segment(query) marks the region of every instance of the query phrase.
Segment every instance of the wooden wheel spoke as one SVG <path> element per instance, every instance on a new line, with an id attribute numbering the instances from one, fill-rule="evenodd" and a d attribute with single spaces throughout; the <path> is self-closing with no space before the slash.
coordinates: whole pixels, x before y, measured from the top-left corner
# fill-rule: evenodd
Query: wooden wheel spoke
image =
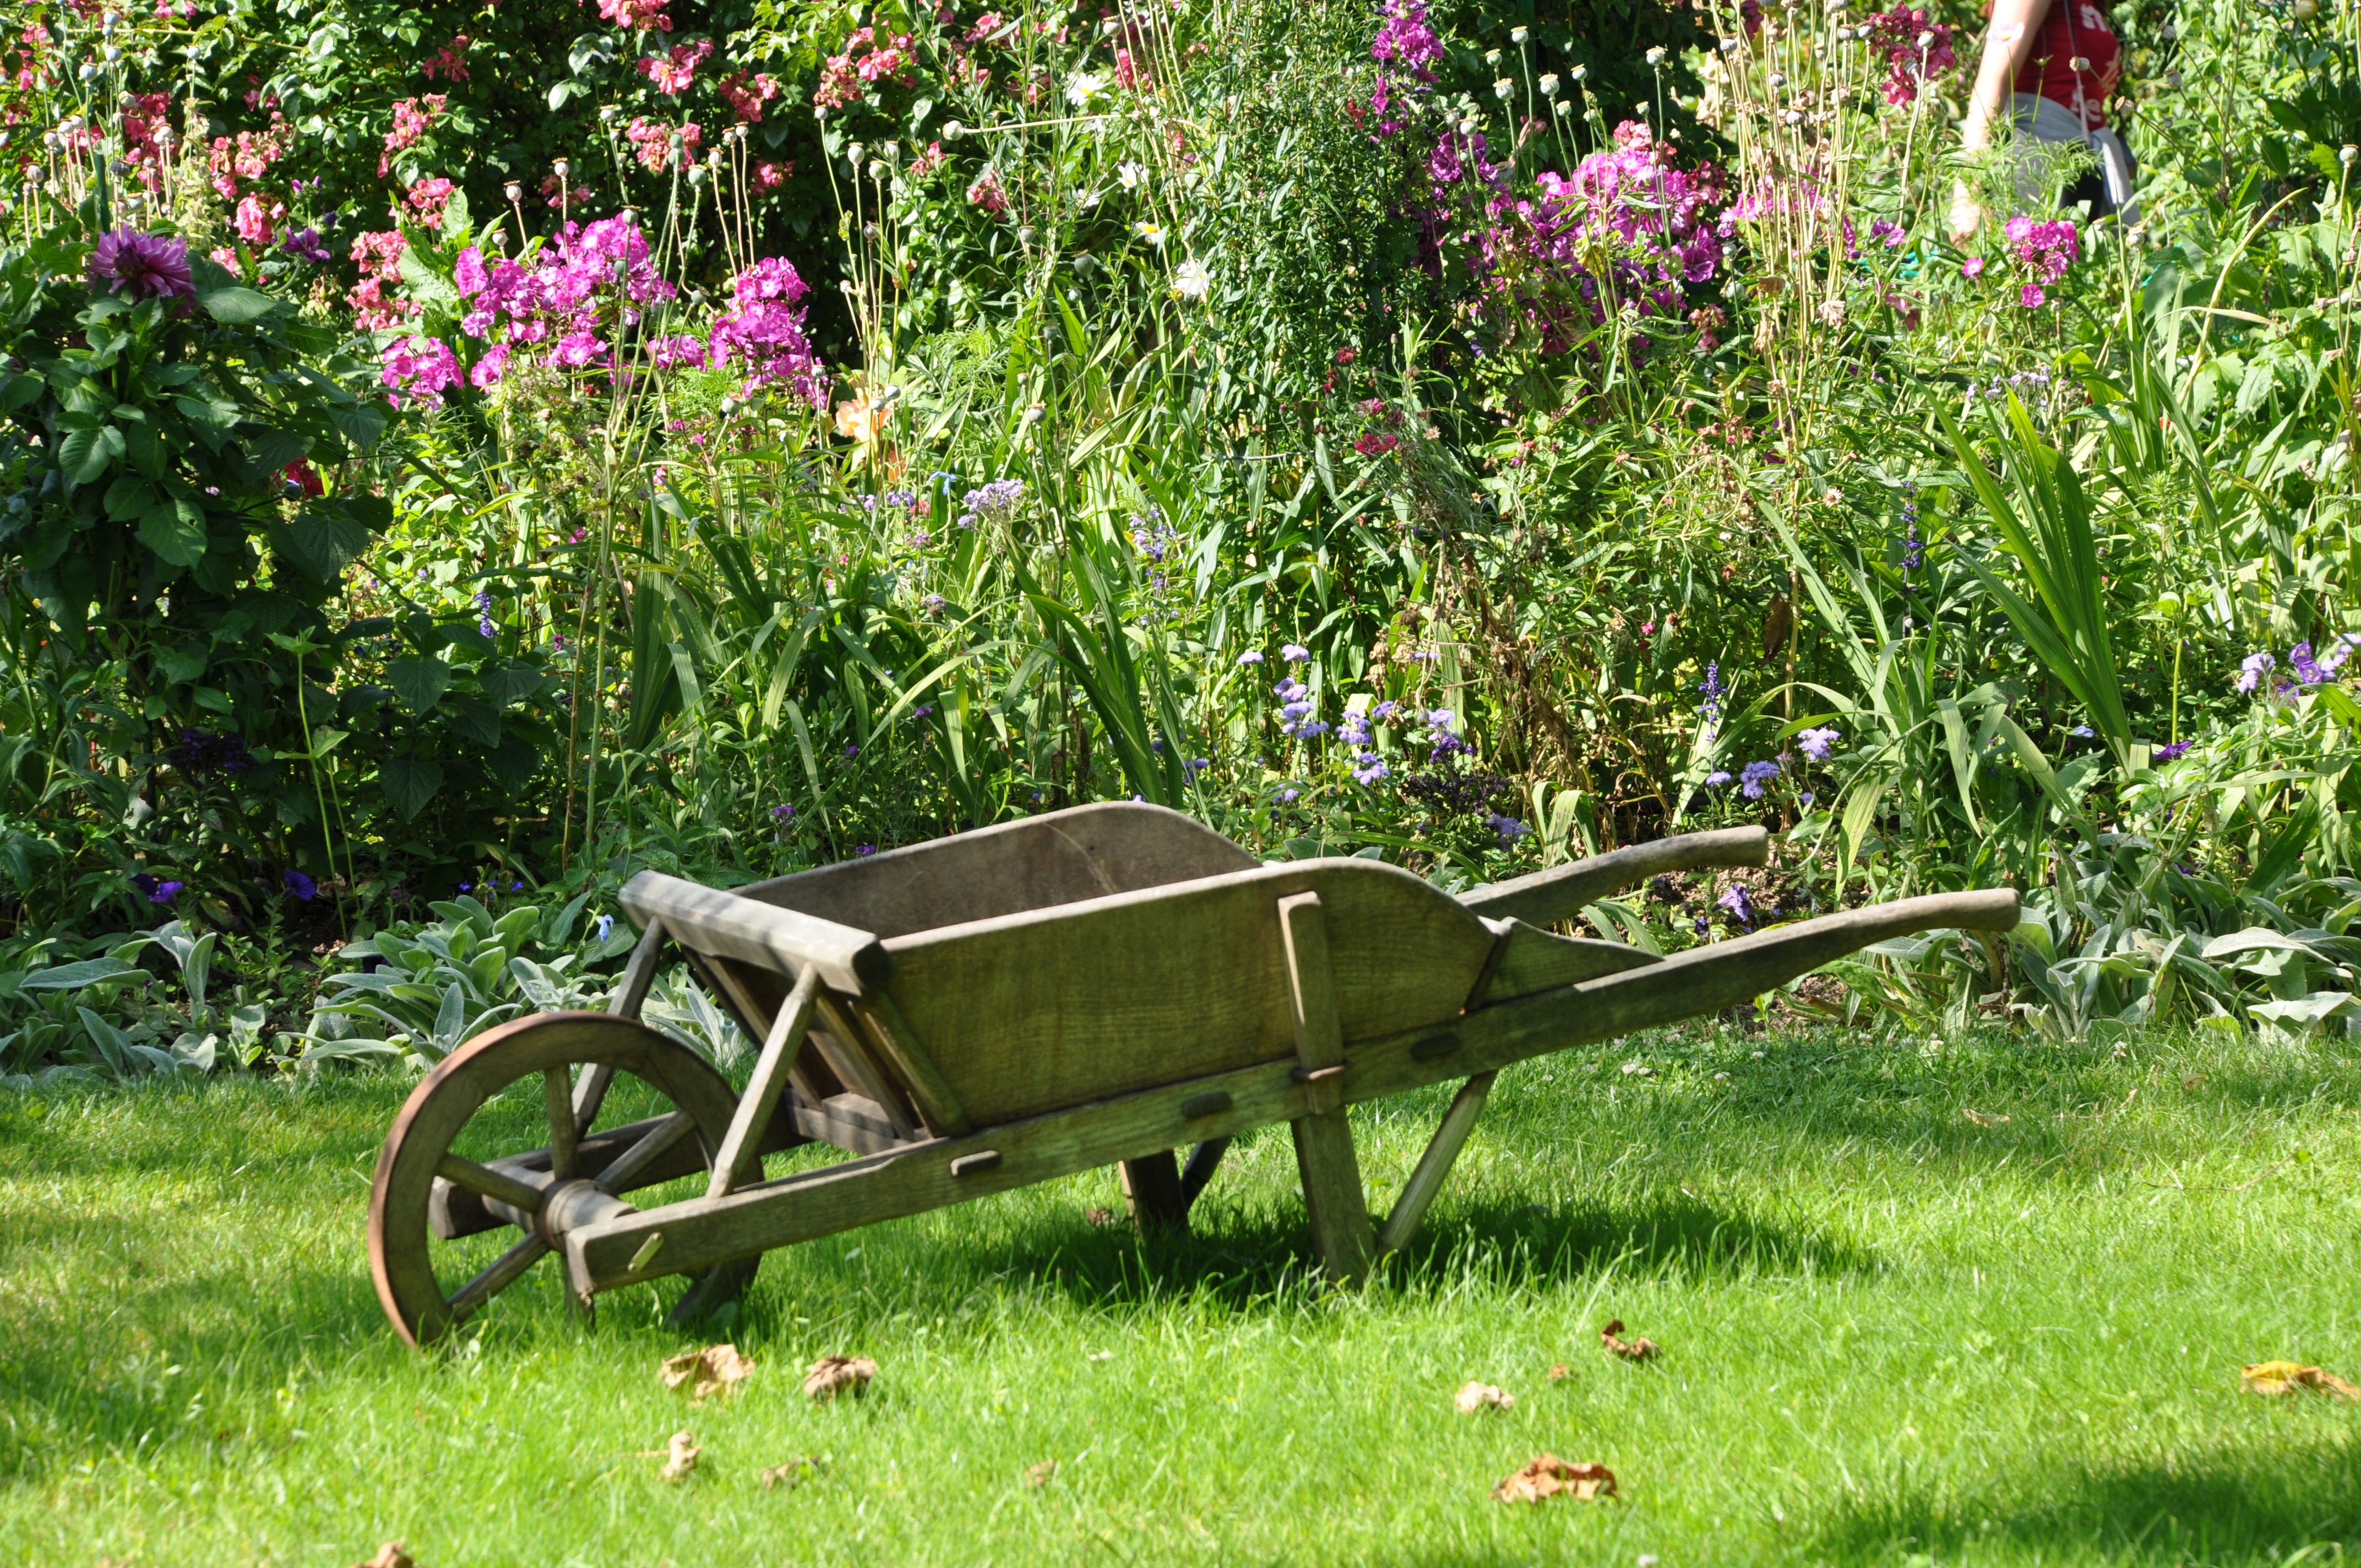
<path id="1" fill-rule="evenodd" d="M 519 1278 L 553 1248 L 547 1238 L 536 1230 L 508 1249 L 447 1299 L 446 1305 L 455 1324 L 465 1320 L 494 1296 Z"/>
<path id="2" fill-rule="evenodd" d="M 695 1118 L 685 1111 L 675 1111 L 641 1138 L 602 1171 L 595 1180 L 599 1190 L 612 1196 L 627 1190 L 631 1180 L 696 1127 Z"/>
<path id="3" fill-rule="evenodd" d="M 543 1190 L 503 1171 L 445 1153 L 437 1165 L 436 1174 L 453 1184 L 530 1215 L 538 1212 L 544 1198 Z"/>
<path id="4" fill-rule="evenodd" d="M 573 1101 L 575 1123 L 577 1139 L 588 1136 L 617 1070 L 611 1064 L 598 1063 L 587 1068 L 574 1090 Z"/>
<path id="5" fill-rule="evenodd" d="M 569 1069 L 562 1065 L 548 1068 L 544 1074 L 553 1174 L 558 1181 L 572 1179 L 578 1174 L 577 1146 L 578 1130 Z"/>

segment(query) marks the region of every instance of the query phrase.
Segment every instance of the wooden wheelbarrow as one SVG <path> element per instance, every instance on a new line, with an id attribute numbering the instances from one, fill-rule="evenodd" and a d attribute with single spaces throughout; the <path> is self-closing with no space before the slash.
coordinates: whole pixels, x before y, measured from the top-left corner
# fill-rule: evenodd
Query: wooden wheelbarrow
<path id="1" fill-rule="evenodd" d="M 1408 871 L 1359 858 L 1267 864 L 1185 816 L 1148 805 L 1110 803 L 1056 812 L 725 893 L 649 872 L 621 894 L 642 934 L 606 1014 L 563 1012 L 518 1020 L 470 1040 L 427 1075 L 397 1116 L 378 1162 L 368 1223 L 378 1296 L 402 1338 L 422 1346 L 461 1322 L 548 1254 L 559 1255 L 575 1300 L 671 1274 L 696 1277 L 677 1311 L 696 1315 L 743 1289 L 763 1251 L 1115 1163 L 1140 1223 L 1179 1227 L 1235 1135 L 1274 1122 L 1291 1125 L 1314 1245 L 1325 1269 L 1349 1282 L 1411 1237 L 1475 1124 L 1495 1075 L 1513 1062 L 1739 1004 L 1868 943 L 1932 928 L 2012 929 L 2018 916 L 2010 890 L 1926 896 L 1830 916 L 1664 958 L 1620 943 L 1559 937 L 1543 928 L 1608 893 L 1668 871 L 1763 864 L 1767 835 L 1754 828 L 1674 837 L 1450 896 Z M 1381 1227 L 1367 1209 L 1345 1107 L 1455 1078 L 1465 1083 Z M 741 1093 L 700 1056 L 637 1019 L 648 986 L 672 947 L 762 1048 Z M 471 1118 L 513 1083 L 537 1077 L 547 1111 L 547 1146 L 484 1162 L 453 1153 Z M 645 1081 L 670 1111 L 602 1129 L 600 1113 L 618 1071 Z M 443 1263 L 436 1244 L 508 1226 L 520 1239 L 470 1277 Z M 817 1140 L 856 1157 L 765 1180 L 763 1155 Z M 703 1195 L 642 1210 L 631 1192 L 701 1174 Z"/>

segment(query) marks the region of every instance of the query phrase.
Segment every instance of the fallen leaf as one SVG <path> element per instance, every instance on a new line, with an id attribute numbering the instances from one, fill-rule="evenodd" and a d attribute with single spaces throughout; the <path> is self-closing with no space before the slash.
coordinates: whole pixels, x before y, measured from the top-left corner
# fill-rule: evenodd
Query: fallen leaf
<path id="1" fill-rule="evenodd" d="M 736 1351 L 732 1343 L 721 1343 L 667 1358 L 663 1365 L 663 1378 L 667 1388 L 677 1389 L 688 1385 L 694 1398 L 702 1399 L 715 1394 L 730 1394 L 754 1371 L 754 1363 Z"/>
<path id="2" fill-rule="evenodd" d="M 802 1391 L 818 1403 L 831 1400 L 840 1392 L 848 1390 L 857 1393 L 865 1387 L 878 1372 L 877 1365 L 870 1358 L 826 1355 L 814 1363 L 802 1385 Z"/>
<path id="3" fill-rule="evenodd" d="M 1054 1477 L 1058 1465 L 1054 1459 L 1043 1461 L 1027 1468 L 1024 1474 L 1025 1482 L 1029 1486 L 1038 1488 L 1045 1486 Z"/>
<path id="4" fill-rule="evenodd" d="M 1626 1327 L 1620 1319 L 1611 1320 L 1600 1332 L 1601 1346 L 1609 1353 L 1625 1359 L 1636 1362 L 1651 1359 L 1660 1354 L 1660 1348 L 1653 1342 L 1643 1337 L 1636 1337 L 1628 1341 L 1620 1337 Z"/>
<path id="5" fill-rule="evenodd" d="M 808 1476 L 817 1476 L 821 1462 L 813 1456 L 798 1456 L 780 1465 L 767 1468 L 760 1472 L 761 1482 L 767 1490 L 783 1486 L 792 1489 Z"/>
<path id="6" fill-rule="evenodd" d="M 1472 1380 L 1463 1386 L 1455 1397 L 1455 1406 L 1460 1414 L 1471 1414 L 1487 1408 L 1505 1409 L 1512 1409 L 1515 1402 L 1513 1396 L 1497 1387 Z"/>
<path id="7" fill-rule="evenodd" d="M 659 1472 L 660 1479 L 669 1483 L 679 1483 L 696 1469 L 701 1451 L 687 1430 L 682 1430 L 672 1435 L 668 1442 L 668 1459 Z"/>
<path id="8" fill-rule="evenodd" d="M 1497 1501 L 1538 1503 L 1556 1495 L 1570 1494 L 1580 1501 L 1618 1496 L 1617 1481 L 1613 1472 L 1603 1464 L 1593 1463 L 1570 1464 L 1546 1453 L 1501 1481 L 1491 1492 Z"/>
<path id="9" fill-rule="evenodd" d="M 1085 1222 L 1094 1227 L 1103 1227 L 1115 1223 L 1116 1217 L 1113 1211 L 1104 1206 L 1092 1206 L 1085 1211 Z"/>
<path id="10" fill-rule="evenodd" d="M 1553 1365 L 1547 1375 L 1549 1381 L 1555 1383 L 1565 1381 L 1576 1376 L 1566 1364 L 1560 1363 Z"/>
<path id="11" fill-rule="evenodd" d="M 1990 1127 L 2008 1124 L 2012 1118 L 2004 1113 L 1989 1115 L 1963 1106 L 1962 1113 L 1965 1118 L 1976 1125 Z"/>
<path id="12" fill-rule="evenodd" d="M 415 1568 L 415 1564 L 401 1542 L 388 1541 L 381 1544 L 376 1554 L 366 1562 L 356 1564 L 354 1568 Z"/>
<path id="13" fill-rule="evenodd" d="M 2361 1387 L 2315 1365 L 2306 1365 L 2289 1361 L 2272 1361 L 2242 1367 L 2242 1382 L 2249 1391 L 2268 1396 L 2288 1396 L 2306 1388 L 2347 1400 L 2361 1400 Z"/>

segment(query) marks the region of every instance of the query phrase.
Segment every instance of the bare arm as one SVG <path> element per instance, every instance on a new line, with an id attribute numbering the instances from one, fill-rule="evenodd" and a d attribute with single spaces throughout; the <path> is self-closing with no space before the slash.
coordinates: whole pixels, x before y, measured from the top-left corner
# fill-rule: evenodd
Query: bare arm
<path id="1" fill-rule="evenodd" d="M 2001 118 L 2016 77 L 2031 55 L 2050 0 L 1995 0 L 1991 24 L 1986 35 L 1978 73 L 1962 128 L 1962 150 L 1977 151 L 1989 144 L 1993 126 Z"/>

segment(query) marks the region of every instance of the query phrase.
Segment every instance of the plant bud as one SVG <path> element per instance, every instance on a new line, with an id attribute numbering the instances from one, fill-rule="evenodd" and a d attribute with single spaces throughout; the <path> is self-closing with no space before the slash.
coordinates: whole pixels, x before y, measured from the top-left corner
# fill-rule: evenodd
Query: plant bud
<path id="1" fill-rule="evenodd" d="M 1662 46 L 1652 47 L 1646 53 L 1645 60 L 1652 68 L 1660 67 L 1667 57 L 1668 50 Z"/>
<path id="2" fill-rule="evenodd" d="M 1508 101 L 1512 95 L 1514 84 L 1513 80 L 1504 77 L 1494 82 L 1493 88 L 1496 97 L 1504 102 Z"/>
<path id="3" fill-rule="evenodd" d="M 1521 48 L 1528 42 L 1530 36 L 1529 28 L 1522 27 L 1519 27 L 1512 29 L 1510 36 L 1511 43 Z"/>
<path id="4" fill-rule="evenodd" d="M 1559 78 L 1554 73 L 1545 73 L 1540 77 L 1538 85 L 1544 97 L 1554 98 L 1559 91 L 1560 85 Z"/>

